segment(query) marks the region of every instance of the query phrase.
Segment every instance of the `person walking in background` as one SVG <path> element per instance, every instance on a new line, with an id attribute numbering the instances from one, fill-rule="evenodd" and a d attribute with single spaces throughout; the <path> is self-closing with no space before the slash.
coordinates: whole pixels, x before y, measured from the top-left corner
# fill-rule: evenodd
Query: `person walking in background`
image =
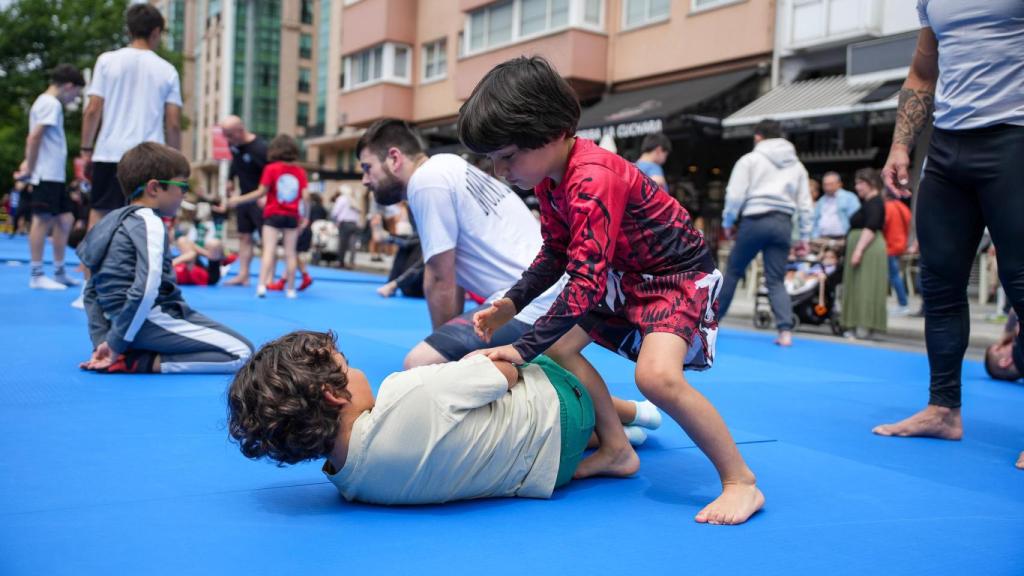
<path id="1" fill-rule="evenodd" d="M 341 186 L 335 199 L 331 210 L 330 219 L 337 225 L 339 241 L 338 248 L 338 260 L 342 268 L 355 266 L 355 251 L 353 243 L 360 230 L 360 221 L 362 214 L 352 197 L 350 186 Z M 350 254 L 349 262 L 346 266 L 346 254 Z"/>
<path id="2" fill-rule="evenodd" d="M 220 127 L 230 146 L 232 159 L 229 176 L 228 192 L 243 196 L 255 191 L 259 186 L 263 171 L 268 162 L 268 148 L 264 139 L 247 130 L 241 118 L 233 115 L 225 118 L 221 121 Z M 250 268 L 253 255 L 253 234 L 259 232 L 263 223 L 263 209 L 256 200 L 238 203 L 235 209 L 236 227 L 239 237 L 239 273 L 233 278 L 224 282 L 225 285 L 240 286 L 248 286 L 250 277 Z M 237 179 L 239 190 L 235 189 L 235 179 Z"/>
<path id="3" fill-rule="evenodd" d="M 898 312 L 902 317 L 910 315 L 907 292 L 900 269 L 900 262 L 902 255 L 906 254 L 912 216 L 908 207 L 891 193 L 887 193 L 885 200 L 885 215 L 883 231 L 886 243 L 890 284 L 896 295 L 899 307 Z"/>
<path id="4" fill-rule="evenodd" d="M 671 153 L 672 147 L 670 140 L 662 133 L 648 134 L 643 140 L 641 146 L 641 155 L 635 164 L 642 172 L 656 182 L 663 191 L 668 191 L 668 185 L 664 174 L 663 167 Z"/>
<path id="5" fill-rule="evenodd" d="M 860 208 L 850 219 L 850 230 L 847 237 L 843 281 L 841 316 L 841 324 L 849 329 L 845 335 L 849 338 L 868 338 L 872 332 L 885 332 L 887 328 L 886 300 L 888 291 L 886 244 L 882 234 L 885 218 L 885 206 L 881 191 L 883 186 L 878 170 L 867 168 L 856 171 L 855 187 L 862 203 Z"/>
<path id="6" fill-rule="evenodd" d="M 797 158 L 795 147 L 782 137 L 781 125 L 777 121 L 763 120 L 755 127 L 754 150 L 740 158 L 733 170 L 727 187 L 723 223 L 727 236 L 734 237 L 735 242 L 730 253 L 719 303 L 720 319 L 727 314 L 739 280 L 744 276 L 746 268 L 759 252 L 763 254 L 766 283 L 778 333 L 777 344 L 788 347 L 792 344 L 793 313 L 791 299 L 784 286 L 785 268 L 790 249 L 794 213 L 798 216 L 800 232 L 796 251 L 800 256 L 806 252 L 811 233 L 813 207 L 809 191 L 807 171 Z"/>

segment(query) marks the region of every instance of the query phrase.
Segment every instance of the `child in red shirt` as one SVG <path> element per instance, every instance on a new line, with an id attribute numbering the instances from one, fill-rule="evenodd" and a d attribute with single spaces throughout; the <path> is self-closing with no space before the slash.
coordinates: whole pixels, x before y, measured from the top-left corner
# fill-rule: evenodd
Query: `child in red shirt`
<path id="1" fill-rule="evenodd" d="M 629 476 L 637 471 L 640 462 L 625 438 L 605 383 L 580 351 L 592 341 L 636 361 L 636 384 L 645 396 L 671 415 L 717 467 L 723 486 L 722 494 L 697 514 L 696 521 L 720 524 L 741 524 L 763 506 L 763 496 L 717 410 L 684 378 L 683 367 L 700 370 L 712 366 L 717 328 L 717 298 L 722 280 L 700 232 L 695 229 L 687 211 L 634 165 L 588 141 L 574 137 L 581 111 L 575 93 L 544 59 L 522 57 L 502 63 L 487 74 L 460 110 L 459 130 L 462 141 L 470 150 L 490 156 L 496 174 L 519 188 L 533 188 L 540 202 L 543 245 L 540 253 L 519 282 L 491 306 L 473 318 L 479 334 L 485 339 L 566 272 L 571 280 L 551 308 L 517 343 L 484 351 L 490 358 L 520 364 L 544 352 L 583 381 L 594 401 L 600 449 L 578 466 L 576 477 L 596 475 Z"/>
<path id="2" fill-rule="evenodd" d="M 286 262 L 286 294 L 288 298 L 295 298 L 297 294 L 295 288 L 295 273 L 297 265 L 297 241 L 301 227 L 300 204 L 306 202 L 308 183 L 305 170 L 294 163 L 299 157 L 298 144 L 291 136 L 279 135 L 271 141 L 268 150 L 268 165 L 264 168 L 259 187 L 253 192 L 228 199 L 228 208 L 266 196 L 267 200 L 263 213 L 262 240 L 262 262 L 256 296 L 264 297 L 268 284 L 273 280 L 276 266 L 276 249 L 279 238 L 282 233 Z"/>

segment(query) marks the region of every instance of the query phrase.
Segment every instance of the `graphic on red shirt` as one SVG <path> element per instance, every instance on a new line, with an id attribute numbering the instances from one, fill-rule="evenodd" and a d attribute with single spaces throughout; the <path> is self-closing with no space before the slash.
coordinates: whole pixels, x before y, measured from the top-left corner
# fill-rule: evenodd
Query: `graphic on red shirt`
<path id="1" fill-rule="evenodd" d="M 609 271 L 665 276 L 691 271 L 713 272 L 715 266 L 702 235 L 694 226 L 687 211 L 633 164 L 585 139 L 576 139 L 562 182 L 556 186 L 549 178 L 534 189 L 540 204 L 543 245 L 540 253 L 518 283 L 506 293 L 519 310 L 553 284 L 566 272 L 570 280 L 550 309 L 514 346 L 527 361 L 545 350 L 574 325 L 605 296 Z"/>
<path id="2" fill-rule="evenodd" d="M 274 162 L 267 165 L 264 169 L 261 177 L 260 184 L 268 189 L 266 206 L 263 213 L 264 217 L 279 215 L 300 218 L 299 206 L 302 198 L 302 191 L 308 187 L 307 175 L 304 169 L 296 165 L 284 162 Z"/>

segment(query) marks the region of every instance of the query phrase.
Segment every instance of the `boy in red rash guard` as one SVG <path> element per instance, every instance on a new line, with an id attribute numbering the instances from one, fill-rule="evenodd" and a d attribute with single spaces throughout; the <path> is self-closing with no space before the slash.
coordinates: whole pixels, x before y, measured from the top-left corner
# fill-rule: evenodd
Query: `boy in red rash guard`
<path id="1" fill-rule="evenodd" d="M 580 111 L 575 93 L 544 59 L 519 57 L 495 67 L 483 78 L 459 112 L 459 134 L 465 146 L 492 159 L 496 174 L 519 188 L 533 188 L 540 202 L 543 245 L 540 254 L 513 289 L 473 318 L 478 332 L 485 339 L 566 272 L 571 279 L 545 316 L 514 344 L 482 351 L 492 359 L 521 364 L 544 352 L 579 378 L 593 396 L 600 449 L 578 466 L 576 478 L 597 475 L 628 476 L 637 471 L 640 462 L 623 434 L 603 379 L 580 353 L 592 340 L 636 362 L 636 383 L 643 394 L 675 419 L 716 466 L 723 486 L 722 494 L 696 515 L 697 522 L 739 525 L 764 506 L 764 498 L 719 413 L 685 378 L 683 368 L 708 369 L 713 362 L 717 329 L 717 297 L 722 281 L 700 232 L 695 229 L 687 211 L 630 163 L 587 140 L 574 138 Z"/>

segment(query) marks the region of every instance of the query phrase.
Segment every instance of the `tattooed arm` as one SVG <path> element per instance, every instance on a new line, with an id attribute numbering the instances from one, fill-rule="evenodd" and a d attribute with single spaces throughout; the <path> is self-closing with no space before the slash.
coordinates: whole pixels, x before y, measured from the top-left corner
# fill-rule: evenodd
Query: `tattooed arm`
<path id="1" fill-rule="evenodd" d="M 882 174 L 886 184 L 893 192 L 909 195 L 909 153 L 919 135 L 930 119 L 934 108 L 935 89 L 939 73 L 937 40 L 931 28 L 925 27 L 919 33 L 917 46 L 908 75 L 899 94 L 896 124 L 891 149 Z"/>

